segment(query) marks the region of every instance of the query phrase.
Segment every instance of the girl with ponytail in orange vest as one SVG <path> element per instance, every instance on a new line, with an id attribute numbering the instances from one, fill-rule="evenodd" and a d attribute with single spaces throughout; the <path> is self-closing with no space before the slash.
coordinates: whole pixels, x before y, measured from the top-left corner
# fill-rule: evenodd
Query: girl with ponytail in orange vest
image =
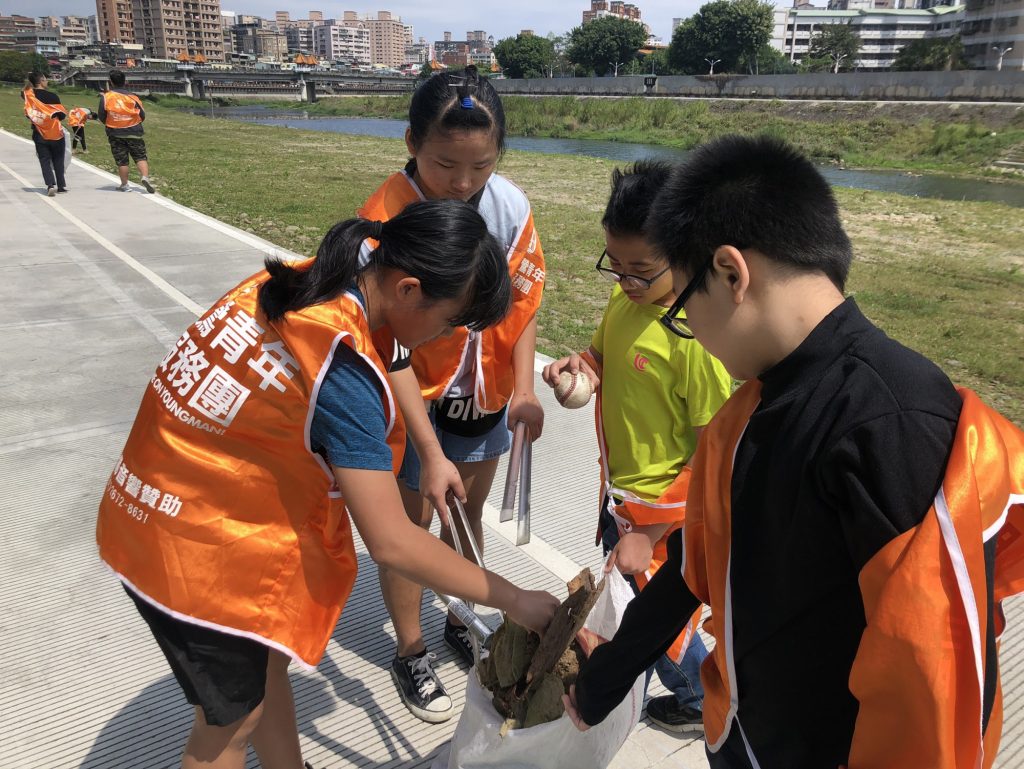
<path id="1" fill-rule="evenodd" d="M 47 89 L 48 80 L 45 74 L 34 71 L 29 73 L 23 90 L 24 108 L 26 116 L 32 126 L 32 136 L 46 187 L 48 196 L 53 197 L 56 192 L 67 192 L 64 167 L 65 139 L 61 122 L 66 116 L 66 111 L 57 95 Z"/>
<path id="2" fill-rule="evenodd" d="M 793 148 L 774 138 L 726 136 L 699 148 L 673 174 L 651 207 L 652 240 L 670 262 L 678 297 L 661 321 L 676 334 L 700 341 L 743 384 L 706 427 L 693 460 L 683 535 L 669 538 L 669 558 L 628 609 L 616 636 L 586 660 L 565 704 L 580 729 L 601 721 L 649 663 L 665 650 L 702 602 L 712 609 L 705 628 L 717 641 L 702 667 L 706 750 L 711 769 L 989 769 L 995 762 L 1002 724 L 999 646 L 1006 622 L 1000 602 L 1024 590 L 1024 432 L 949 380 L 935 364 L 892 340 L 866 318 L 844 289 L 853 255 L 832 190 L 816 168 Z"/>
<path id="3" fill-rule="evenodd" d="M 412 350 L 461 326 L 481 330 L 502 320 L 512 296 L 504 254 L 473 207 L 452 200 L 416 203 L 386 223 L 356 218 L 336 225 L 324 239 L 315 258 L 293 266 L 269 259 L 265 269 L 233 288 L 183 333 L 151 377 L 126 445 L 104 491 L 96 530 L 100 555 L 122 583 L 150 627 L 195 713 L 181 766 L 241 769 L 250 743 L 264 766 L 300 768 L 302 762 L 287 667 L 291 660 L 311 670 L 319 662 L 356 578 L 356 562 L 350 519 L 376 563 L 438 591 L 504 610 L 519 623 L 542 633 L 559 602 L 547 592 L 525 591 L 457 556 L 450 547 L 407 520 L 395 478 L 405 447 L 405 430 L 387 369 L 394 341 Z M 377 245 L 361 260 L 361 246 L 368 237 Z M 374 338 L 390 341 L 383 357 Z"/>
<path id="4" fill-rule="evenodd" d="M 436 509 L 445 510 L 445 496 L 449 489 L 464 501 L 479 546 L 483 549 L 482 512 L 500 457 L 510 446 L 510 428 L 522 420 L 534 441 L 541 435 L 544 414 L 534 391 L 536 315 L 542 296 L 545 272 L 543 254 L 534 226 L 530 204 L 522 190 L 494 171 L 504 147 L 505 121 L 501 100 L 491 84 L 472 65 L 461 72 L 439 72 L 420 86 L 412 96 L 406 142 L 411 159 L 403 171 L 390 176 L 359 211 L 362 217 L 385 220 L 396 215 L 412 202 L 429 199 L 462 199 L 476 208 L 501 246 L 512 285 L 512 309 L 503 321 L 479 332 L 463 327 L 406 355 L 399 349 L 391 368 L 398 401 L 408 423 L 410 441 L 400 476 L 404 504 L 409 518 L 426 529 Z M 391 671 L 404 702 L 415 715 L 429 722 L 442 722 L 453 716 L 453 704 L 435 674 L 425 677 L 411 673 L 434 659 L 426 650 L 420 620 L 422 587 L 385 568 L 380 569 L 381 589 L 396 630 L 397 652 Z M 474 658 L 467 631 L 454 617 L 448 617 L 443 638 L 469 666 Z"/>

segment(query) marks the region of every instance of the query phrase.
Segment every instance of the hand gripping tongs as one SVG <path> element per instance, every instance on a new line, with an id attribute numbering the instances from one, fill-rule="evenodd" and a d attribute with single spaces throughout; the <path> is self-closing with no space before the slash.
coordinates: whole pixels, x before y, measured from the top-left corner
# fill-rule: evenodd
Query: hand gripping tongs
<path id="1" fill-rule="evenodd" d="M 445 603 L 450 612 L 464 624 L 471 635 L 475 664 L 479 664 L 481 649 L 486 647 L 493 632 L 475 612 L 472 604 L 461 599 L 441 593 L 436 594 Z M 484 569 L 483 557 L 475 537 L 469 525 L 464 506 L 459 499 L 449 492 L 447 499 L 452 532 L 452 539 L 456 550 L 460 556 L 465 557 L 461 540 L 463 534 L 470 544 L 473 559 L 477 565 Z"/>
<path id="2" fill-rule="evenodd" d="M 519 485 L 519 494 L 517 516 L 517 532 L 516 545 L 520 546 L 530 542 L 531 486 L 532 458 L 532 443 L 526 436 L 526 424 L 520 421 L 515 424 L 501 511 L 499 520 L 504 523 L 512 520 L 513 508 L 516 503 L 516 486 Z"/>

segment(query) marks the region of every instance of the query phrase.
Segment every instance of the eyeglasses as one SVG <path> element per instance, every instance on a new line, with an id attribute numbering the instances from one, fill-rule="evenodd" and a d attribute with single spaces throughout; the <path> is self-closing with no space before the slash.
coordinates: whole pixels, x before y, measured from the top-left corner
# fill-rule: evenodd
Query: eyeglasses
<path id="1" fill-rule="evenodd" d="M 681 318 L 679 314 L 684 313 L 684 306 L 702 283 L 712 263 L 713 257 L 706 260 L 696 272 L 693 277 L 666 312 L 660 319 L 661 323 L 679 337 L 686 339 L 691 339 L 695 338 L 689 326 L 688 320 L 684 314 Z"/>
<path id="2" fill-rule="evenodd" d="M 602 276 L 615 283 L 624 282 L 628 287 L 645 291 L 650 289 L 654 282 L 668 271 L 671 268 L 667 266 L 655 275 L 650 278 L 646 278 L 639 276 L 617 272 L 601 265 L 608 253 L 605 249 L 595 266 L 595 268 Z"/>

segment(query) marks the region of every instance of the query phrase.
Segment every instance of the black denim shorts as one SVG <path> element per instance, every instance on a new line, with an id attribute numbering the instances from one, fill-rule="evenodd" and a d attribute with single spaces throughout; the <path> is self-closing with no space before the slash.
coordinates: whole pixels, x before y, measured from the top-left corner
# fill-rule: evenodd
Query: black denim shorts
<path id="1" fill-rule="evenodd" d="M 258 707 L 265 697 L 268 647 L 256 641 L 222 632 L 178 619 L 148 603 L 126 586 L 126 591 L 149 626 L 188 702 L 201 708 L 209 725 L 227 726 L 246 716 Z"/>

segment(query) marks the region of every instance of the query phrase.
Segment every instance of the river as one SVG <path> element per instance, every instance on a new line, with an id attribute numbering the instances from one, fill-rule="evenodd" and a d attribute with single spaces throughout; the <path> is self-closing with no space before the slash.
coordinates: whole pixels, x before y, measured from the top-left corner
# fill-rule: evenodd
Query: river
<path id="1" fill-rule="evenodd" d="M 895 193 L 923 198 L 993 202 L 1024 208 L 1024 184 L 1010 183 L 941 175 L 878 170 L 870 171 L 839 168 L 833 165 L 821 164 L 819 169 L 828 181 L 835 186 Z M 401 120 L 348 117 L 308 117 L 305 112 L 250 106 L 187 110 L 197 115 L 226 118 L 267 125 L 337 133 L 374 136 L 386 138 L 403 138 L 407 123 Z M 677 161 L 686 157 L 688 151 L 663 145 L 617 142 L 600 140 L 526 137 L 508 137 L 506 141 L 508 149 L 554 154 L 581 155 L 626 162 L 647 158 Z"/>

